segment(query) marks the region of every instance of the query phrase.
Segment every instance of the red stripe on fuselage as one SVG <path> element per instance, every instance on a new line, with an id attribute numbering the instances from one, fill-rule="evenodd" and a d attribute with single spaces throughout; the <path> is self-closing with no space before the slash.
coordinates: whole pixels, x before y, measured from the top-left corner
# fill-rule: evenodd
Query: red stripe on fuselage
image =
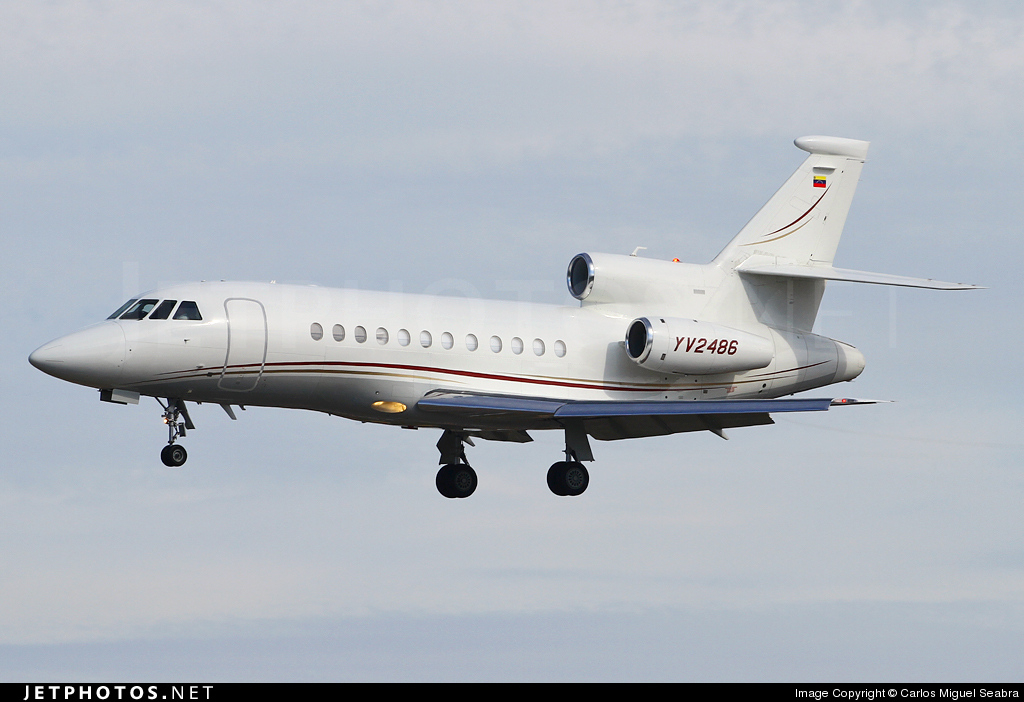
<path id="1" fill-rule="evenodd" d="M 603 384 L 598 381 L 577 381 L 561 380 L 515 376 L 406 364 L 391 364 L 363 362 L 311 361 L 300 361 L 263 364 L 242 364 L 229 366 L 221 372 L 242 371 L 248 368 L 265 373 L 290 372 L 290 368 L 302 367 L 310 372 L 331 373 L 331 369 L 323 367 L 372 368 L 431 373 L 490 380 L 579 389 L 590 389 L 606 391 L 634 392 L 676 391 L 693 388 L 682 388 L 672 385 L 623 386 Z M 756 375 L 747 381 L 740 380 L 739 383 L 761 381 L 767 378 L 818 366 L 829 361 L 823 361 L 814 364 Z M 207 377 L 211 372 L 218 375 L 217 371 L 205 370 L 197 373 L 194 369 L 168 372 L 160 375 L 176 375 L 176 379 L 191 377 L 183 374 L 194 374 L 201 377 Z M 710 384 L 710 386 L 720 386 L 736 385 L 736 380 Z M 314 365 L 321 370 L 313 369 Z"/>

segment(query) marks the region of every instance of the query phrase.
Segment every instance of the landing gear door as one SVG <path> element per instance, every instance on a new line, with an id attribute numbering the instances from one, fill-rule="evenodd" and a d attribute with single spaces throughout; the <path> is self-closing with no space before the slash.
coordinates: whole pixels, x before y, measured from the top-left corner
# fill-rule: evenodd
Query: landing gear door
<path id="1" fill-rule="evenodd" d="M 265 309 L 259 301 L 247 298 L 228 298 L 224 303 L 228 326 L 228 339 L 225 363 L 218 385 L 221 389 L 240 392 L 250 391 L 256 388 L 263 371 L 266 359 L 268 335 Z"/>

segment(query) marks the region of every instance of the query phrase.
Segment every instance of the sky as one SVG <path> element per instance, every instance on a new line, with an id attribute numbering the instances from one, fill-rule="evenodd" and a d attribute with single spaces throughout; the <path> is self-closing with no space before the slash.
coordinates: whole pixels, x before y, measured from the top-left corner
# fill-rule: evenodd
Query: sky
<path id="1" fill-rule="evenodd" d="M 1018 3 L 784 2 L 198 2 L 92 2 L 0 3 L 0 524 L 0 680 L 407 680 L 1020 681 L 1024 646 L 1024 419 L 1014 370 L 1022 343 L 1021 306 L 1024 11 Z M 776 426 L 731 430 L 729 442 L 707 433 L 595 444 L 590 487 L 579 499 L 555 498 L 544 484 L 547 466 L 561 456 L 562 436 L 541 432 L 526 446 L 481 442 L 469 452 L 481 483 L 470 500 L 445 500 L 434 489 L 436 430 L 405 431 L 296 411 L 252 408 L 233 422 L 216 406 L 195 407 L 185 468 L 166 470 L 157 456 L 167 437 L 155 400 L 127 407 L 98 402 L 95 391 L 58 381 L 28 366 L 27 354 L 47 341 L 104 318 L 131 294 L 171 282 L 211 279 L 265 280 L 571 304 L 563 283 L 566 263 L 581 250 L 709 262 L 803 160 L 793 138 L 824 133 L 873 143 L 835 262 L 841 267 L 973 283 L 988 289 L 955 293 L 831 283 L 815 331 L 854 344 L 867 356 L 865 373 L 836 394 L 896 402 L 777 419 Z"/>

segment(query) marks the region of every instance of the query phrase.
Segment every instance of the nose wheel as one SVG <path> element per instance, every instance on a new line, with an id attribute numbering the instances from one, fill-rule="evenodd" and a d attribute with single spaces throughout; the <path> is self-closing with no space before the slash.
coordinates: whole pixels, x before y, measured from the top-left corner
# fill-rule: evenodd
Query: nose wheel
<path id="1" fill-rule="evenodd" d="M 184 447 L 176 444 L 169 444 L 162 449 L 161 454 L 161 459 L 164 464 L 169 467 L 180 467 L 187 461 L 187 452 Z"/>

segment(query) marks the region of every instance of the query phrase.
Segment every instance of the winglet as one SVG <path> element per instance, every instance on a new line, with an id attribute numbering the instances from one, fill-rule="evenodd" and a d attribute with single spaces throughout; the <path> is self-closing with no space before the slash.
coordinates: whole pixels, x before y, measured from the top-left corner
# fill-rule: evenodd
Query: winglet
<path id="1" fill-rule="evenodd" d="M 870 404 L 891 403 L 895 401 L 891 400 L 874 400 L 866 399 L 844 398 L 836 398 L 831 400 L 830 406 L 860 405 L 865 404 Z"/>

